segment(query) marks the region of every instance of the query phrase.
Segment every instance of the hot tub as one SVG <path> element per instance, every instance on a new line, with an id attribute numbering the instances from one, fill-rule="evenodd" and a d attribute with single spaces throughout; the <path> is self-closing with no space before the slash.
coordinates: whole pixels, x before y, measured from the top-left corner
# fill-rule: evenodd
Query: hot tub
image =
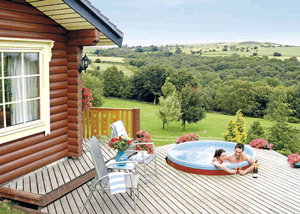
<path id="1" fill-rule="evenodd" d="M 168 150 L 167 157 L 167 163 L 173 167 L 179 170 L 190 173 L 208 175 L 228 175 L 230 174 L 222 170 L 211 164 L 216 149 L 224 149 L 227 155 L 233 154 L 236 143 L 221 141 L 192 141 L 188 142 L 179 144 Z M 243 170 L 249 167 L 250 165 L 248 161 L 244 161 L 239 163 L 232 164 L 228 161 L 225 163 L 227 168 L 231 169 L 238 168 L 242 167 Z M 256 155 L 253 149 L 249 146 L 245 144 L 244 153 L 256 160 Z"/>

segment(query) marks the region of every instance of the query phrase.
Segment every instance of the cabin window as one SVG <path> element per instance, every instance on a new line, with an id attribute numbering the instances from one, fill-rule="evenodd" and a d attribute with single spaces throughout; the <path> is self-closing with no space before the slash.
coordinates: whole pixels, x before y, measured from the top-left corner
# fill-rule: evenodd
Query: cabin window
<path id="1" fill-rule="evenodd" d="M 49 62 L 51 58 L 51 49 L 53 45 L 53 41 L 35 40 L 27 40 L 0 38 L 0 143 L 9 141 L 41 132 L 45 132 L 45 135 L 50 134 L 50 102 L 49 98 L 50 94 L 49 89 Z"/>

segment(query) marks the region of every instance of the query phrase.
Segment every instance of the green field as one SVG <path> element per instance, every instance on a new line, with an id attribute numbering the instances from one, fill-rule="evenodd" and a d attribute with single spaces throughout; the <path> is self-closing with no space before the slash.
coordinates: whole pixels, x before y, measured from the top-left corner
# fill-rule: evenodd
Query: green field
<path id="1" fill-rule="evenodd" d="M 87 57 L 90 59 L 94 61 L 99 58 L 100 58 L 101 62 L 113 62 L 122 63 L 124 62 L 124 58 L 120 57 L 107 57 L 97 56 L 94 54 L 87 54 Z"/>
<path id="2" fill-rule="evenodd" d="M 227 132 L 227 122 L 231 119 L 236 119 L 235 116 L 230 116 L 217 113 L 207 113 L 207 117 L 196 124 L 194 123 L 190 124 L 186 124 L 186 129 L 187 130 L 183 131 L 183 126 L 181 126 L 181 122 L 171 122 L 168 131 L 162 129 L 162 123 L 156 115 L 157 109 L 157 105 L 150 104 L 146 104 L 141 102 L 133 101 L 127 101 L 115 99 L 104 99 L 105 103 L 102 107 L 113 108 L 140 108 L 140 128 L 145 130 L 152 135 L 152 139 L 155 145 L 158 146 L 174 143 L 178 137 L 184 133 L 188 134 L 194 132 L 199 135 L 201 140 L 222 140 L 222 133 Z M 267 120 L 247 117 L 243 117 L 245 118 L 246 131 L 250 129 L 250 125 L 256 120 L 259 120 L 264 128 L 270 127 L 272 123 Z M 294 127 L 300 128 L 300 124 L 293 124 Z"/>
<path id="3" fill-rule="evenodd" d="M 242 56 L 250 56 L 254 54 L 252 53 L 257 53 L 259 57 L 260 56 L 267 56 L 271 58 L 273 58 L 273 52 L 277 52 L 281 53 L 281 57 L 274 57 L 277 58 L 282 59 L 289 58 L 293 56 L 296 56 L 299 61 L 300 59 L 300 47 L 280 47 L 277 45 L 273 45 L 276 47 L 261 47 L 261 46 L 254 43 L 242 44 L 241 46 L 240 43 L 225 43 L 223 44 L 213 43 L 211 44 L 200 44 L 184 45 L 184 47 L 180 47 L 184 53 L 189 54 L 191 54 L 191 50 L 196 52 L 202 49 L 202 56 L 228 56 L 233 54 L 234 53 L 238 54 Z M 243 48 L 249 47 L 250 52 L 246 52 L 246 50 L 242 51 L 238 50 L 239 51 L 231 51 L 229 48 L 232 45 L 236 45 L 237 48 L 241 49 L 241 47 L 245 47 Z M 228 46 L 228 51 L 222 51 L 224 44 Z M 258 46 L 257 52 L 255 49 L 251 50 L 254 46 Z M 169 50 L 174 51 L 177 49 L 173 47 Z M 260 44 L 267 46 L 269 44 L 263 43 Z M 208 52 L 213 50 L 214 48 L 215 52 Z"/>
<path id="4" fill-rule="evenodd" d="M 123 72 L 124 74 L 128 76 L 131 76 L 133 74 L 132 70 L 128 68 L 130 66 L 126 65 L 119 64 L 103 63 L 93 63 L 88 67 L 87 72 L 90 70 L 96 70 L 98 65 L 100 68 L 100 72 L 102 72 L 106 70 L 108 68 L 114 66 L 116 66 L 118 70 L 124 71 Z"/>

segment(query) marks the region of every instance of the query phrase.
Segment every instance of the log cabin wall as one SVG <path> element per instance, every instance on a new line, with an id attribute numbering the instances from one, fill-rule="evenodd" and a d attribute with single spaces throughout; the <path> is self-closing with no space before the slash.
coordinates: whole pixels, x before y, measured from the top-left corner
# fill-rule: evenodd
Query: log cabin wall
<path id="1" fill-rule="evenodd" d="M 81 77 L 75 75 L 68 62 L 71 53 L 69 48 L 67 48 L 67 30 L 33 7 L 23 0 L 18 0 L 10 1 L 0 0 L 0 37 L 26 38 L 31 39 L 48 39 L 56 41 L 52 50 L 52 58 L 50 64 L 50 110 L 51 134 L 46 137 L 44 133 L 40 133 L 30 136 L 2 144 L 0 144 L 0 184 L 4 183 L 12 179 L 37 169 L 43 166 L 67 156 L 73 152 L 73 147 L 68 145 L 74 142 L 72 138 L 68 138 L 73 134 L 68 130 L 81 127 L 76 127 L 75 122 L 80 120 L 80 111 L 77 111 L 76 118 L 73 118 L 72 104 L 68 100 L 68 98 L 73 99 L 72 88 L 68 87 L 68 83 L 73 84 L 73 78 L 77 78 L 77 83 Z M 76 149 L 77 153 L 74 156 L 80 155 L 80 149 Z M 77 89 L 77 98 L 79 95 L 79 86 Z M 81 54 L 80 50 L 77 54 Z M 80 104 L 76 107 L 80 108 Z"/>
<path id="2" fill-rule="evenodd" d="M 69 141 L 68 139 L 69 147 L 68 145 L 69 152 L 68 156 L 77 157 L 81 156 L 83 147 L 82 144 L 82 135 L 83 137 L 82 128 L 82 74 L 78 72 L 78 66 L 81 62 L 82 56 L 82 46 L 90 46 L 94 45 L 98 43 L 100 39 L 100 32 L 96 30 L 77 30 L 75 31 L 69 31 L 67 34 L 68 39 L 67 43 L 68 75 L 68 104 L 68 130 Z"/>

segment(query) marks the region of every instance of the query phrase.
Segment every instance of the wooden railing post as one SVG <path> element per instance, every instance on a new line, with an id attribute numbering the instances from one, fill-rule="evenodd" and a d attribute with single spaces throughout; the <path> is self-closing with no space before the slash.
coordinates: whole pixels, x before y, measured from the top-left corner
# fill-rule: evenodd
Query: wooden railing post
<path id="1" fill-rule="evenodd" d="M 139 108 L 135 108 L 132 110 L 133 118 L 132 116 L 133 120 L 133 126 L 132 128 L 133 132 L 133 136 L 131 137 L 136 138 L 137 134 L 136 136 L 136 132 L 140 130 L 140 110 Z"/>

